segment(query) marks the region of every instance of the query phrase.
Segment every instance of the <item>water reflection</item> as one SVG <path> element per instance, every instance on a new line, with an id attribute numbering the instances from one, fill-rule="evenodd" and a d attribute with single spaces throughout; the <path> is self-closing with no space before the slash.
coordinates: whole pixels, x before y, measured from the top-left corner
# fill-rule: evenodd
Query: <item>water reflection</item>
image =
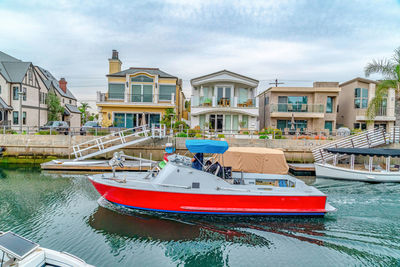
<path id="1" fill-rule="evenodd" d="M 297 218 L 257 217 L 209 216 L 177 215 L 142 212 L 127 209 L 116 206 L 102 198 L 98 201 L 100 205 L 88 219 L 87 223 L 93 228 L 100 232 L 110 234 L 115 234 L 141 240 L 145 242 L 194 241 L 221 241 L 254 246 L 271 247 L 272 242 L 268 237 L 263 235 L 262 232 L 272 233 L 289 237 L 319 245 L 323 245 L 323 241 L 317 238 L 324 235 L 325 226 L 323 218 Z"/>

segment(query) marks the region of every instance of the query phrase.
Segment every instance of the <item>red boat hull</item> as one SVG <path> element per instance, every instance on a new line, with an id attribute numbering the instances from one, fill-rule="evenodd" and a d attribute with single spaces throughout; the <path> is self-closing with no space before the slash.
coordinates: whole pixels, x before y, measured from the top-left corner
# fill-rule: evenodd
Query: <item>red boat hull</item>
<path id="1" fill-rule="evenodd" d="M 157 191 L 140 190 L 128 188 L 116 187 L 103 184 L 90 180 L 99 193 L 107 200 L 113 203 L 135 209 L 147 210 L 163 212 L 178 213 L 233 215 L 312 215 L 317 216 L 325 214 L 326 196 L 261 196 L 239 195 L 225 195 L 203 194 L 181 193 Z"/>

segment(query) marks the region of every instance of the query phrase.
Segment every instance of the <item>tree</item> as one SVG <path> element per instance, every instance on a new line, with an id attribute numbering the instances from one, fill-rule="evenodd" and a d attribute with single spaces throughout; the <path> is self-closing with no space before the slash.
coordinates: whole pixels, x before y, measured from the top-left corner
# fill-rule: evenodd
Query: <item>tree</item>
<path id="1" fill-rule="evenodd" d="M 161 124 L 165 124 L 167 128 L 171 128 L 171 123 L 176 120 L 176 116 L 175 112 L 173 108 L 169 108 L 167 109 L 165 114 L 161 120 Z"/>
<path id="2" fill-rule="evenodd" d="M 383 76 L 383 80 L 378 84 L 375 93 L 375 97 L 371 101 L 368 106 L 367 111 L 367 117 L 370 123 L 374 119 L 377 113 L 383 102 L 386 98 L 388 94 L 389 89 L 395 89 L 395 111 L 396 121 L 395 123 L 398 127 L 400 124 L 400 61 L 400 47 L 398 47 L 394 52 L 393 56 L 389 59 L 386 58 L 378 60 L 372 60 L 372 62 L 368 63 L 364 70 L 367 77 L 374 73 L 378 73 Z"/>
<path id="3" fill-rule="evenodd" d="M 54 92 L 49 92 L 47 96 L 48 114 L 48 121 L 56 121 L 60 120 L 61 117 L 64 112 L 64 107 L 61 106 L 60 101 L 60 100 Z"/>
<path id="4" fill-rule="evenodd" d="M 90 114 L 89 114 L 88 110 L 90 107 L 88 103 L 82 102 L 78 109 L 81 113 L 81 122 L 82 124 L 86 123 Z"/>

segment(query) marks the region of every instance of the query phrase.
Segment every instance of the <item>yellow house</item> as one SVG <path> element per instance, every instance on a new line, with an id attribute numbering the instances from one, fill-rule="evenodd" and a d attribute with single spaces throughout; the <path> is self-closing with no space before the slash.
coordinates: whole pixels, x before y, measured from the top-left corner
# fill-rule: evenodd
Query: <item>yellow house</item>
<path id="1" fill-rule="evenodd" d="M 177 119 L 181 121 L 184 110 L 184 106 L 185 98 L 182 89 L 182 81 L 175 76 L 166 73 L 157 68 L 142 68 L 132 67 L 128 69 L 121 70 L 122 63 L 119 59 L 117 50 L 113 50 L 111 59 L 109 59 L 109 74 L 107 75 L 108 81 L 108 93 L 97 92 L 97 104 L 100 117 L 103 127 L 107 127 L 112 125 L 118 127 L 125 127 L 129 128 L 145 124 L 159 123 L 167 109 L 174 109 Z"/>

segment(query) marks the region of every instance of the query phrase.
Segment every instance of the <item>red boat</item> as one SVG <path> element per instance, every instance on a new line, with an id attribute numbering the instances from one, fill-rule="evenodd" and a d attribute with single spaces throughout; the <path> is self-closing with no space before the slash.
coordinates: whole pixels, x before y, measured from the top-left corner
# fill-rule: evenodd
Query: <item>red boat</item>
<path id="1" fill-rule="evenodd" d="M 199 214 L 232 215 L 301 215 L 322 216 L 327 212 L 336 210 L 328 204 L 326 195 L 314 187 L 307 185 L 302 181 L 286 174 L 247 173 L 234 171 L 230 172 L 225 168 L 218 172 L 211 171 L 205 167 L 199 170 L 192 167 L 190 158 L 178 155 L 170 155 L 167 164 L 161 169 L 154 169 L 149 172 L 121 172 L 116 176 L 111 173 L 107 173 L 90 176 L 90 180 L 99 193 L 107 200 L 115 204 L 135 209 L 161 212 Z M 218 153 L 222 154 L 228 149 L 228 145 L 225 141 L 202 140 L 191 140 L 186 143 L 187 148 L 193 153 Z"/>

